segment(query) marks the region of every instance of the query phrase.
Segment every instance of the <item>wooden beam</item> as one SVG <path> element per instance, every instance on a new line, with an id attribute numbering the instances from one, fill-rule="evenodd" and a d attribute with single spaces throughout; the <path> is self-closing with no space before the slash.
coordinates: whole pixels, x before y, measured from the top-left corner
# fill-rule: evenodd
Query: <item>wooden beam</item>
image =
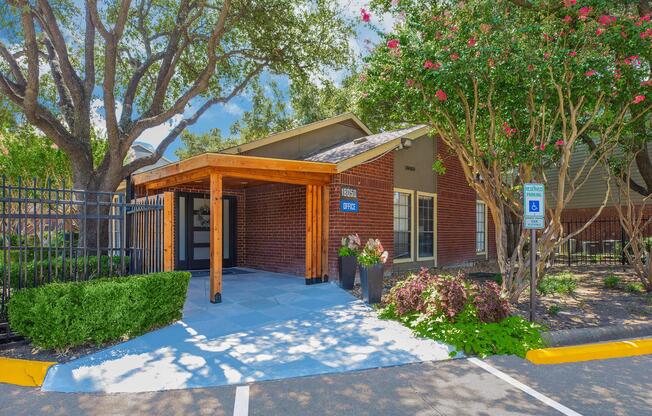
<path id="1" fill-rule="evenodd" d="M 323 193 L 322 202 L 322 229 L 321 266 L 321 277 L 324 278 L 328 276 L 329 270 L 328 260 L 329 242 L 329 226 L 330 204 L 330 186 L 325 186 L 321 188 Z"/>
<path id="2" fill-rule="evenodd" d="M 305 278 L 311 280 L 306 283 L 311 283 L 312 275 L 312 247 L 313 219 L 312 221 L 313 213 L 312 209 L 313 193 L 313 185 L 306 185 L 306 202 L 305 206 L 306 212 L 306 229 L 305 252 L 306 263 L 305 268 Z"/>
<path id="3" fill-rule="evenodd" d="M 315 186 L 314 221 L 314 226 L 316 231 L 314 237 L 314 262 L 313 266 L 314 270 L 314 277 L 321 277 L 321 222 L 322 218 L 321 216 L 322 206 L 321 208 L 322 200 L 322 186 Z"/>
<path id="4" fill-rule="evenodd" d="M 164 208 L 163 223 L 163 271 L 170 271 L 174 270 L 174 200 L 175 202 L 174 192 L 165 192 L 163 199 Z"/>
<path id="5" fill-rule="evenodd" d="M 222 294 L 222 261 L 223 257 L 222 250 L 222 190 L 222 175 L 216 172 L 210 173 L 210 302 L 215 303 L 220 303 Z"/>

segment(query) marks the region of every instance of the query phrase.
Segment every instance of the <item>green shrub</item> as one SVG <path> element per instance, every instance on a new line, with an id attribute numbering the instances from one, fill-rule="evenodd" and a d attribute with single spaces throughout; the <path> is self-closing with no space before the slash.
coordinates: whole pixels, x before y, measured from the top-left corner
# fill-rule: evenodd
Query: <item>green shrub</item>
<path id="1" fill-rule="evenodd" d="M 22 285 L 20 288 L 29 288 L 41 285 L 45 283 L 73 280 L 76 273 L 82 275 L 84 271 L 85 261 L 83 257 L 71 258 L 55 257 L 50 260 L 46 258 L 42 260 L 24 262 L 20 263 L 12 260 L 10 267 L 11 279 L 10 286 L 14 289 L 19 288 L 19 275 L 22 277 Z M 101 266 L 98 273 L 98 263 L 97 256 L 87 256 L 86 267 L 89 279 L 109 277 L 117 274 L 121 267 L 121 260 L 120 256 L 109 256 L 104 255 L 100 256 Z M 129 257 L 125 257 L 125 267 L 127 268 L 129 264 Z M 0 270 L 5 266 L 0 262 Z M 113 267 L 109 267 L 111 262 Z"/>
<path id="2" fill-rule="evenodd" d="M 637 282 L 633 283 L 629 283 L 625 288 L 626 291 L 632 293 L 640 293 L 644 292 L 644 288 L 642 284 L 643 283 Z"/>
<path id="3" fill-rule="evenodd" d="M 572 294 L 576 291 L 577 285 L 577 280 L 573 274 L 569 272 L 564 272 L 544 277 L 539 283 L 538 288 L 539 292 L 543 295 L 557 294 L 566 295 Z"/>
<path id="4" fill-rule="evenodd" d="M 621 279 L 617 276 L 613 274 L 609 275 L 603 279 L 603 283 L 606 288 L 613 289 L 618 288 L 621 282 Z"/>
<path id="5" fill-rule="evenodd" d="M 157 327 L 163 326 L 181 318 L 190 276 L 188 272 L 166 272 L 145 275 L 93 280 L 82 282 L 54 283 L 38 287 L 18 291 L 10 299 L 8 309 L 10 324 L 13 330 L 26 337 L 37 347 L 63 349 L 86 344 L 99 345 L 106 342 L 139 335 Z"/>
<path id="6" fill-rule="evenodd" d="M 554 316 L 558 315 L 561 310 L 561 307 L 557 305 L 551 305 L 548 309 L 548 314 L 552 316 Z"/>

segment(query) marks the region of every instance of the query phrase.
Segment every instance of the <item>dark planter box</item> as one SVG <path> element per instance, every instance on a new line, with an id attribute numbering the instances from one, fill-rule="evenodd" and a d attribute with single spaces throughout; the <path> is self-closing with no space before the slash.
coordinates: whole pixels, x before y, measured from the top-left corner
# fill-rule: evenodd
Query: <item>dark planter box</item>
<path id="1" fill-rule="evenodd" d="M 344 256 L 339 258 L 339 283 L 341 288 L 348 290 L 352 290 L 354 286 L 355 277 L 356 273 L 357 261 L 357 256 Z"/>
<path id="2" fill-rule="evenodd" d="M 360 277 L 363 300 L 368 304 L 379 303 L 381 300 L 383 289 L 383 264 L 376 264 L 371 266 L 360 266 Z"/>

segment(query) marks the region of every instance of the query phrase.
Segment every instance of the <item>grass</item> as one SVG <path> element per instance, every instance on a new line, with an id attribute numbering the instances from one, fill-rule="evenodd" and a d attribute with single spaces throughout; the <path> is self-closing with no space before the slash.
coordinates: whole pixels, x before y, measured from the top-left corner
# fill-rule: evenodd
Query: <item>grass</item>
<path id="1" fill-rule="evenodd" d="M 605 287 L 611 289 L 615 289 L 619 287 L 621 283 L 621 279 L 617 276 L 613 274 L 609 275 L 603 279 L 603 283 Z"/>
<path id="2" fill-rule="evenodd" d="M 559 294 L 560 295 L 571 295 L 577 290 L 577 282 L 578 280 L 574 274 L 570 272 L 562 272 L 546 276 L 539 283 L 538 288 L 539 292 L 543 295 Z"/>

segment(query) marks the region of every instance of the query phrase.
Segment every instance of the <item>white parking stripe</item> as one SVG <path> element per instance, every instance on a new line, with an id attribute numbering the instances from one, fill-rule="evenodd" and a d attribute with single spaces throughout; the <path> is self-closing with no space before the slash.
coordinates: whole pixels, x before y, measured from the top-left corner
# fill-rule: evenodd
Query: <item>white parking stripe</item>
<path id="1" fill-rule="evenodd" d="M 239 386 L 236 389 L 233 416 L 248 416 L 249 410 L 249 385 Z"/>
<path id="2" fill-rule="evenodd" d="M 483 361 L 476 358 L 469 358 L 468 361 L 482 368 L 488 372 L 510 384 L 529 395 L 535 398 L 565 415 L 570 416 L 582 416 L 581 414 L 557 402 L 516 380 L 510 376 L 495 368 Z"/>

